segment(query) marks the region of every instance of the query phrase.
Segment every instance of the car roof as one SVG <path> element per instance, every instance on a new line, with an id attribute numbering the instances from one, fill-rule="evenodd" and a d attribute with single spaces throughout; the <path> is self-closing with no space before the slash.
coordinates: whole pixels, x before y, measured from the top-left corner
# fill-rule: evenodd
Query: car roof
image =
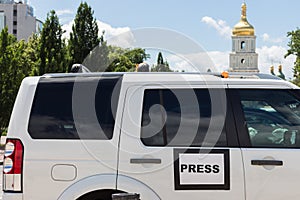
<path id="1" fill-rule="evenodd" d="M 258 88 L 260 87 L 265 88 L 299 88 L 292 83 L 283 80 L 278 77 L 272 75 L 259 73 L 229 73 L 229 78 L 223 78 L 221 73 L 202 73 L 180 72 L 95 72 L 97 73 L 91 72 L 93 73 L 68 73 L 46 74 L 41 77 L 44 78 L 56 78 L 54 79 L 73 77 L 77 78 L 94 77 L 115 77 L 122 76 L 124 83 L 137 85 L 142 84 L 164 84 L 162 85 L 192 84 L 211 85 L 220 85 L 225 86 L 230 85 L 237 88 L 249 87 Z"/>

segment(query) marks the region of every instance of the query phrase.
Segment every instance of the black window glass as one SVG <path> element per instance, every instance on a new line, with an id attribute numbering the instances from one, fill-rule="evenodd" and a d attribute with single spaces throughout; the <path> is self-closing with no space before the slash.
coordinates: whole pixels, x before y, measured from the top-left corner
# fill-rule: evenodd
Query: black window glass
<path id="1" fill-rule="evenodd" d="M 224 124 L 221 124 L 220 129 L 211 127 L 209 128 L 213 118 L 220 117 L 221 121 L 225 122 L 225 117 L 220 110 L 215 111 L 212 114 L 212 104 L 209 91 L 208 89 L 148 89 L 150 90 L 145 90 L 143 106 L 141 136 L 143 143 L 148 146 L 219 146 L 227 146 L 227 143 Z M 220 101 L 219 105 L 223 103 Z"/>
<path id="2" fill-rule="evenodd" d="M 42 78 L 38 84 L 32 107 L 29 123 L 28 131 L 32 138 L 37 139 L 111 139 L 113 134 L 114 126 L 115 122 L 114 118 L 116 113 L 120 87 L 120 81 L 121 77 L 83 78 L 75 83 L 75 78 Z"/>
<path id="3" fill-rule="evenodd" d="M 245 119 L 247 123 L 248 132 L 252 147 L 278 147 L 282 148 L 289 147 L 300 147 L 300 137 L 299 133 L 300 123 L 300 110 L 299 91 L 295 90 L 273 90 L 240 90 L 239 92 Z"/>

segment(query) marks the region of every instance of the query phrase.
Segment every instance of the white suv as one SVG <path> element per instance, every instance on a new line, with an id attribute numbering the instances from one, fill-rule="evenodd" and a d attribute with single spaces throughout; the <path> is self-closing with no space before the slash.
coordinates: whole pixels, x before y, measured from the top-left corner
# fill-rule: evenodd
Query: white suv
<path id="1" fill-rule="evenodd" d="M 113 193 L 139 193 L 142 200 L 222 199 L 239 200 L 271 200 L 296 199 L 300 197 L 300 128 L 300 93 L 298 87 L 288 82 L 270 78 L 261 74 L 223 78 L 213 74 L 167 73 L 88 73 L 84 74 L 60 74 L 26 78 L 21 85 L 13 111 L 9 127 L 5 153 L 3 181 L 4 200 L 85 200 L 110 200 Z"/>

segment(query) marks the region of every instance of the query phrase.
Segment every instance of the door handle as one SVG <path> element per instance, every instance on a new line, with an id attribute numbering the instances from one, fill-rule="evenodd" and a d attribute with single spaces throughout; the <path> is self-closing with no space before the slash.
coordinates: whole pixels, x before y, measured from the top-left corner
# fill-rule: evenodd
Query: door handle
<path id="1" fill-rule="evenodd" d="M 256 165 L 261 166 L 265 165 L 266 166 L 283 166 L 283 161 L 279 160 L 251 160 L 251 165 Z"/>
<path id="2" fill-rule="evenodd" d="M 131 160 L 130 158 L 130 163 L 133 164 L 161 164 L 162 160 L 161 162 L 161 159 L 153 158 L 132 158 Z"/>

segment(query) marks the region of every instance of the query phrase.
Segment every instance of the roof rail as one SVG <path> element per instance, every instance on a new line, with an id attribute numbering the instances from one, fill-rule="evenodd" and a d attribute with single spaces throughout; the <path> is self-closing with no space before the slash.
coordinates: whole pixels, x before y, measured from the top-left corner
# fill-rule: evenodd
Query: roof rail
<path id="1" fill-rule="evenodd" d="M 85 76 L 96 76 L 113 75 L 134 74 L 140 74 L 138 75 L 147 74 L 153 74 L 151 75 L 160 74 L 172 74 L 193 75 L 208 75 L 217 77 L 225 79 L 265 79 L 278 80 L 282 80 L 281 78 L 269 74 L 255 73 L 249 73 L 231 72 L 227 74 L 229 75 L 225 77 L 224 74 L 215 72 L 206 72 L 202 73 L 196 72 L 137 72 L 91 72 L 84 66 L 80 64 L 74 64 L 72 68 L 71 73 L 62 73 L 44 74 L 43 77 L 58 77 L 56 78 L 63 77 Z"/>
<path id="2" fill-rule="evenodd" d="M 73 73 L 91 73 L 91 72 L 88 68 L 81 64 L 73 64 L 71 69 L 70 72 Z"/>
<path id="3" fill-rule="evenodd" d="M 240 79 L 267 79 L 278 80 L 282 80 L 282 79 L 276 76 L 270 74 L 256 73 L 252 73 L 246 72 L 248 73 L 236 72 L 229 72 L 229 74 L 227 71 L 220 73 L 207 73 L 215 76 L 223 78 Z"/>

